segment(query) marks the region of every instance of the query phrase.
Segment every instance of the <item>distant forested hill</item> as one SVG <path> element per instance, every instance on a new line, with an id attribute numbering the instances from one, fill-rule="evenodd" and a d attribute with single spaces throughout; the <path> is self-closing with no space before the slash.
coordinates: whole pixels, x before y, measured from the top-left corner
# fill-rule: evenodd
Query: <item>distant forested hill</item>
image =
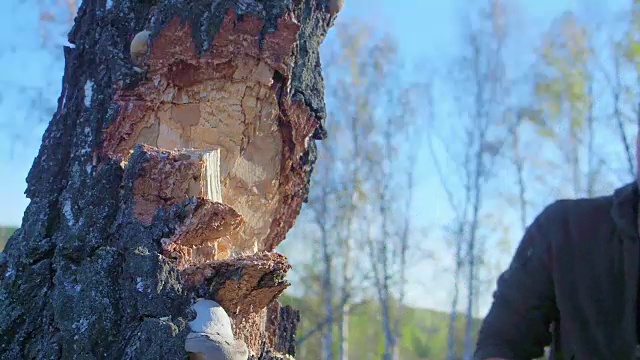
<path id="1" fill-rule="evenodd" d="M 446 359 L 447 349 L 447 334 L 450 314 L 434 310 L 413 308 L 406 308 L 403 313 L 402 320 L 402 338 L 400 342 L 400 359 L 405 360 L 439 360 Z M 383 343 L 382 330 L 379 318 L 379 310 L 376 302 L 366 302 L 355 306 L 350 317 L 349 330 L 349 359 L 380 359 Z M 301 311 L 301 322 L 298 334 L 299 339 L 307 334 L 322 318 L 320 314 L 321 308 L 316 301 L 285 295 L 282 300 L 285 304 L 289 304 Z M 296 359 L 312 360 L 321 358 L 320 351 L 320 337 L 316 334 L 308 339 L 298 348 Z M 464 314 L 459 314 L 456 323 L 455 338 L 456 359 L 462 359 L 462 353 L 464 340 Z M 478 330 L 481 320 L 474 320 L 474 331 Z M 333 345 L 337 352 L 337 338 Z M 336 325 L 334 334 L 338 335 Z"/>
<path id="2" fill-rule="evenodd" d="M 3 250 L 7 240 L 13 233 L 16 229 L 15 227 L 0 227 L 0 251 L 2 251 Z"/>

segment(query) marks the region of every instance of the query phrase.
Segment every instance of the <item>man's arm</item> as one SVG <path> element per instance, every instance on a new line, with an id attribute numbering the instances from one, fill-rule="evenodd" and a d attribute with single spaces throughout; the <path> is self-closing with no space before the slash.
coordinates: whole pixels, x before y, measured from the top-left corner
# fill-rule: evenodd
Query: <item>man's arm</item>
<path id="1" fill-rule="evenodd" d="M 563 218 L 560 203 L 555 203 L 544 210 L 527 230 L 519 245 L 508 269 L 500 275 L 491 308 L 480 328 L 474 360 L 530 360 L 543 356 L 545 346 L 551 343 L 550 325 L 556 314 L 555 296 L 552 273 L 552 241 L 547 234 L 554 236 L 552 230 Z"/>

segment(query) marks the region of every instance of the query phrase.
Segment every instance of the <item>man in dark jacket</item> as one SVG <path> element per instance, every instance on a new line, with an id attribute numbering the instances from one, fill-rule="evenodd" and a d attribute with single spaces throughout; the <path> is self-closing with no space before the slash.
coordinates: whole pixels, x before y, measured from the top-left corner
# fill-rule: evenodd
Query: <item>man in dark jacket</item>
<path id="1" fill-rule="evenodd" d="M 616 190 L 612 195 L 599 198 L 557 201 L 546 208 L 529 226 L 507 270 L 499 276 L 492 306 L 480 329 L 474 359 L 479 360 L 527 360 L 541 357 L 546 346 L 551 346 L 551 359 L 635 360 L 638 341 L 638 284 L 640 269 L 640 247 L 638 229 L 638 184 L 634 182 Z"/>

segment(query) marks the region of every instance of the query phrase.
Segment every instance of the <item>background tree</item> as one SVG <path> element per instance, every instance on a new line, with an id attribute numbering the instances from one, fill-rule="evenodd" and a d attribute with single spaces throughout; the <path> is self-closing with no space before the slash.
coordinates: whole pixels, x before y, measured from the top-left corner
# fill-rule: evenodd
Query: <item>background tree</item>
<path id="1" fill-rule="evenodd" d="M 570 190 L 575 197 L 585 194 L 592 195 L 592 186 L 587 186 L 583 181 L 584 174 L 582 156 L 584 152 L 589 160 L 592 156 L 592 149 L 584 146 L 593 135 L 591 108 L 592 77 L 589 65 L 589 41 L 587 31 L 572 13 L 566 13 L 555 21 L 544 38 L 540 50 L 540 63 L 535 84 L 535 94 L 544 118 L 541 130 L 557 141 L 557 145 L 571 169 L 570 182 L 573 186 Z"/>
<path id="2" fill-rule="evenodd" d="M 471 359 L 474 347 L 473 335 L 474 329 L 474 310 L 477 305 L 479 286 L 479 270 L 482 254 L 480 218 L 487 198 L 486 184 L 494 175 L 495 158 L 501 149 L 499 144 L 504 134 L 502 121 L 505 108 L 504 99 L 507 79 L 504 52 L 506 37 L 504 14 L 505 10 L 501 1 L 495 0 L 486 3 L 469 14 L 463 32 L 465 47 L 455 70 L 459 76 L 456 80 L 458 106 L 463 112 L 461 138 L 467 150 L 459 163 L 467 176 L 463 177 L 463 193 L 468 194 L 468 211 L 461 222 L 466 228 L 461 232 L 466 238 L 466 245 L 462 255 L 466 258 L 467 278 L 467 296 L 464 359 Z"/>
<path id="3" fill-rule="evenodd" d="M 309 203 L 302 218 L 311 221 L 300 223 L 315 228 L 327 227 L 329 255 L 324 265 L 331 263 L 329 270 L 320 275 L 326 280 L 331 273 L 333 309 L 340 309 L 337 314 L 327 308 L 319 319 L 322 324 L 334 317 L 337 333 L 335 346 L 339 358 L 362 358 L 364 350 L 376 352 L 375 348 L 364 349 L 350 346 L 349 318 L 352 311 L 356 311 L 374 295 L 377 303 L 376 308 L 381 310 L 380 336 L 387 339 L 387 345 L 380 348 L 390 356 L 399 356 L 401 349 L 396 345 L 403 327 L 399 308 L 404 300 L 407 267 L 418 262 L 419 256 L 408 256 L 408 250 L 418 238 L 410 222 L 412 192 L 405 192 L 413 187 L 414 169 L 419 148 L 419 139 L 422 131 L 415 121 L 415 107 L 423 87 L 404 78 L 405 70 L 398 60 L 393 39 L 377 31 L 367 24 L 352 22 L 348 26 L 338 27 L 336 31 L 337 41 L 325 53 L 328 112 L 331 122 L 326 126 L 331 137 L 319 147 L 320 159 L 317 165 Z M 354 249 L 368 249 L 365 257 Z M 385 224 L 386 237 L 382 235 L 381 224 Z M 319 291 L 326 301 L 325 287 Z M 372 271 L 353 271 L 364 267 Z M 308 334 L 304 331 L 301 336 L 306 339 Z M 319 214 L 329 215 L 321 220 Z M 325 329 L 324 340 L 330 331 Z M 324 211 L 326 205 L 330 206 L 330 211 Z M 321 255 L 317 262 L 324 261 Z"/>
<path id="4" fill-rule="evenodd" d="M 49 61 L 41 67 L 51 69 L 62 69 L 64 61 L 63 55 L 60 50 L 63 45 L 68 45 L 66 35 L 71 27 L 77 8 L 76 2 L 71 0 L 24 0 L 6 2 L 4 10 L 10 13 L 19 12 L 20 8 L 31 7 L 37 9 L 38 13 L 37 20 L 37 44 L 30 44 L 25 37 L 31 32 L 25 28 L 25 19 L 15 18 L 16 23 L 21 25 L 18 31 L 21 36 L 7 36 L 2 39 L 2 51 L 0 51 L 0 60 L 4 60 L 10 63 L 22 56 L 32 56 L 36 53 L 42 53 L 49 56 Z M 31 144 L 39 134 L 33 131 L 49 121 L 56 109 L 56 98 L 60 89 L 60 82 L 58 77 L 50 76 L 40 76 L 37 82 L 29 81 L 20 76 L 11 76 L 7 72 L 7 76 L 0 77 L 0 83 L 4 90 L 0 92 L 0 105 L 20 104 L 27 109 L 23 117 L 0 120 L 0 135 L 10 144 L 8 157 L 12 157 L 18 152 Z M 42 63 L 48 57 L 42 56 Z"/>

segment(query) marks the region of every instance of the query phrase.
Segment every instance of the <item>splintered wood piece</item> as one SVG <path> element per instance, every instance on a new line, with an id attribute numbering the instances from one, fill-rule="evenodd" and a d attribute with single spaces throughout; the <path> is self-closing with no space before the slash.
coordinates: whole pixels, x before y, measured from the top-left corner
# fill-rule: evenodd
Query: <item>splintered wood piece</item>
<path id="1" fill-rule="evenodd" d="M 207 199 L 217 202 L 223 202 L 220 172 L 220 149 L 213 149 L 202 154 L 203 158 L 203 163 L 202 180 L 204 196 Z"/>
<path id="2" fill-rule="evenodd" d="M 178 230 L 172 238 L 171 243 L 189 247 L 194 247 L 207 244 L 238 231 L 244 222 L 241 216 L 233 209 L 225 204 L 212 202 L 202 199 L 196 204 L 196 209 L 193 213 Z"/>
<path id="3" fill-rule="evenodd" d="M 173 237 L 163 240 L 163 248 L 167 256 L 176 260 L 176 264 L 180 269 L 190 266 L 209 263 L 216 260 L 229 259 L 233 250 L 229 241 L 229 237 L 236 232 L 244 225 L 244 219 L 231 208 L 221 203 L 215 203 L 199 198 L 197 208 L 179 229 Z"/>
<path id="4" fill-rule="evenodd" d="M 181 202 L 190 197 L 202 198 L 212 202 L 223 203 L 220 170 L 220 149 L 196 150 L 192 149 L 164 150 L 147 145 L 141 145 L 139 151 L 145 155 L 147 159 L 138 171 L 139 175 L 134 183 L 135 207 L 134 211 L 138 219 L 145 223 L 150 223 L 159 208 L 165 208 Z"/>
<path id="5" fill-rule="evenodd" d="M 197 196 L 207 199 L 214 202 L 223 202 L 223 198 L 221 182 L 220 168 L 221 164 L 219 148 L 212 148 L 204 150 L 188 149 L 177 149 L 176 151 L 190 157 L 192 159 L 197 159 L 201 164 L 201 172 L 198 183 L 199 186 Z"/>

